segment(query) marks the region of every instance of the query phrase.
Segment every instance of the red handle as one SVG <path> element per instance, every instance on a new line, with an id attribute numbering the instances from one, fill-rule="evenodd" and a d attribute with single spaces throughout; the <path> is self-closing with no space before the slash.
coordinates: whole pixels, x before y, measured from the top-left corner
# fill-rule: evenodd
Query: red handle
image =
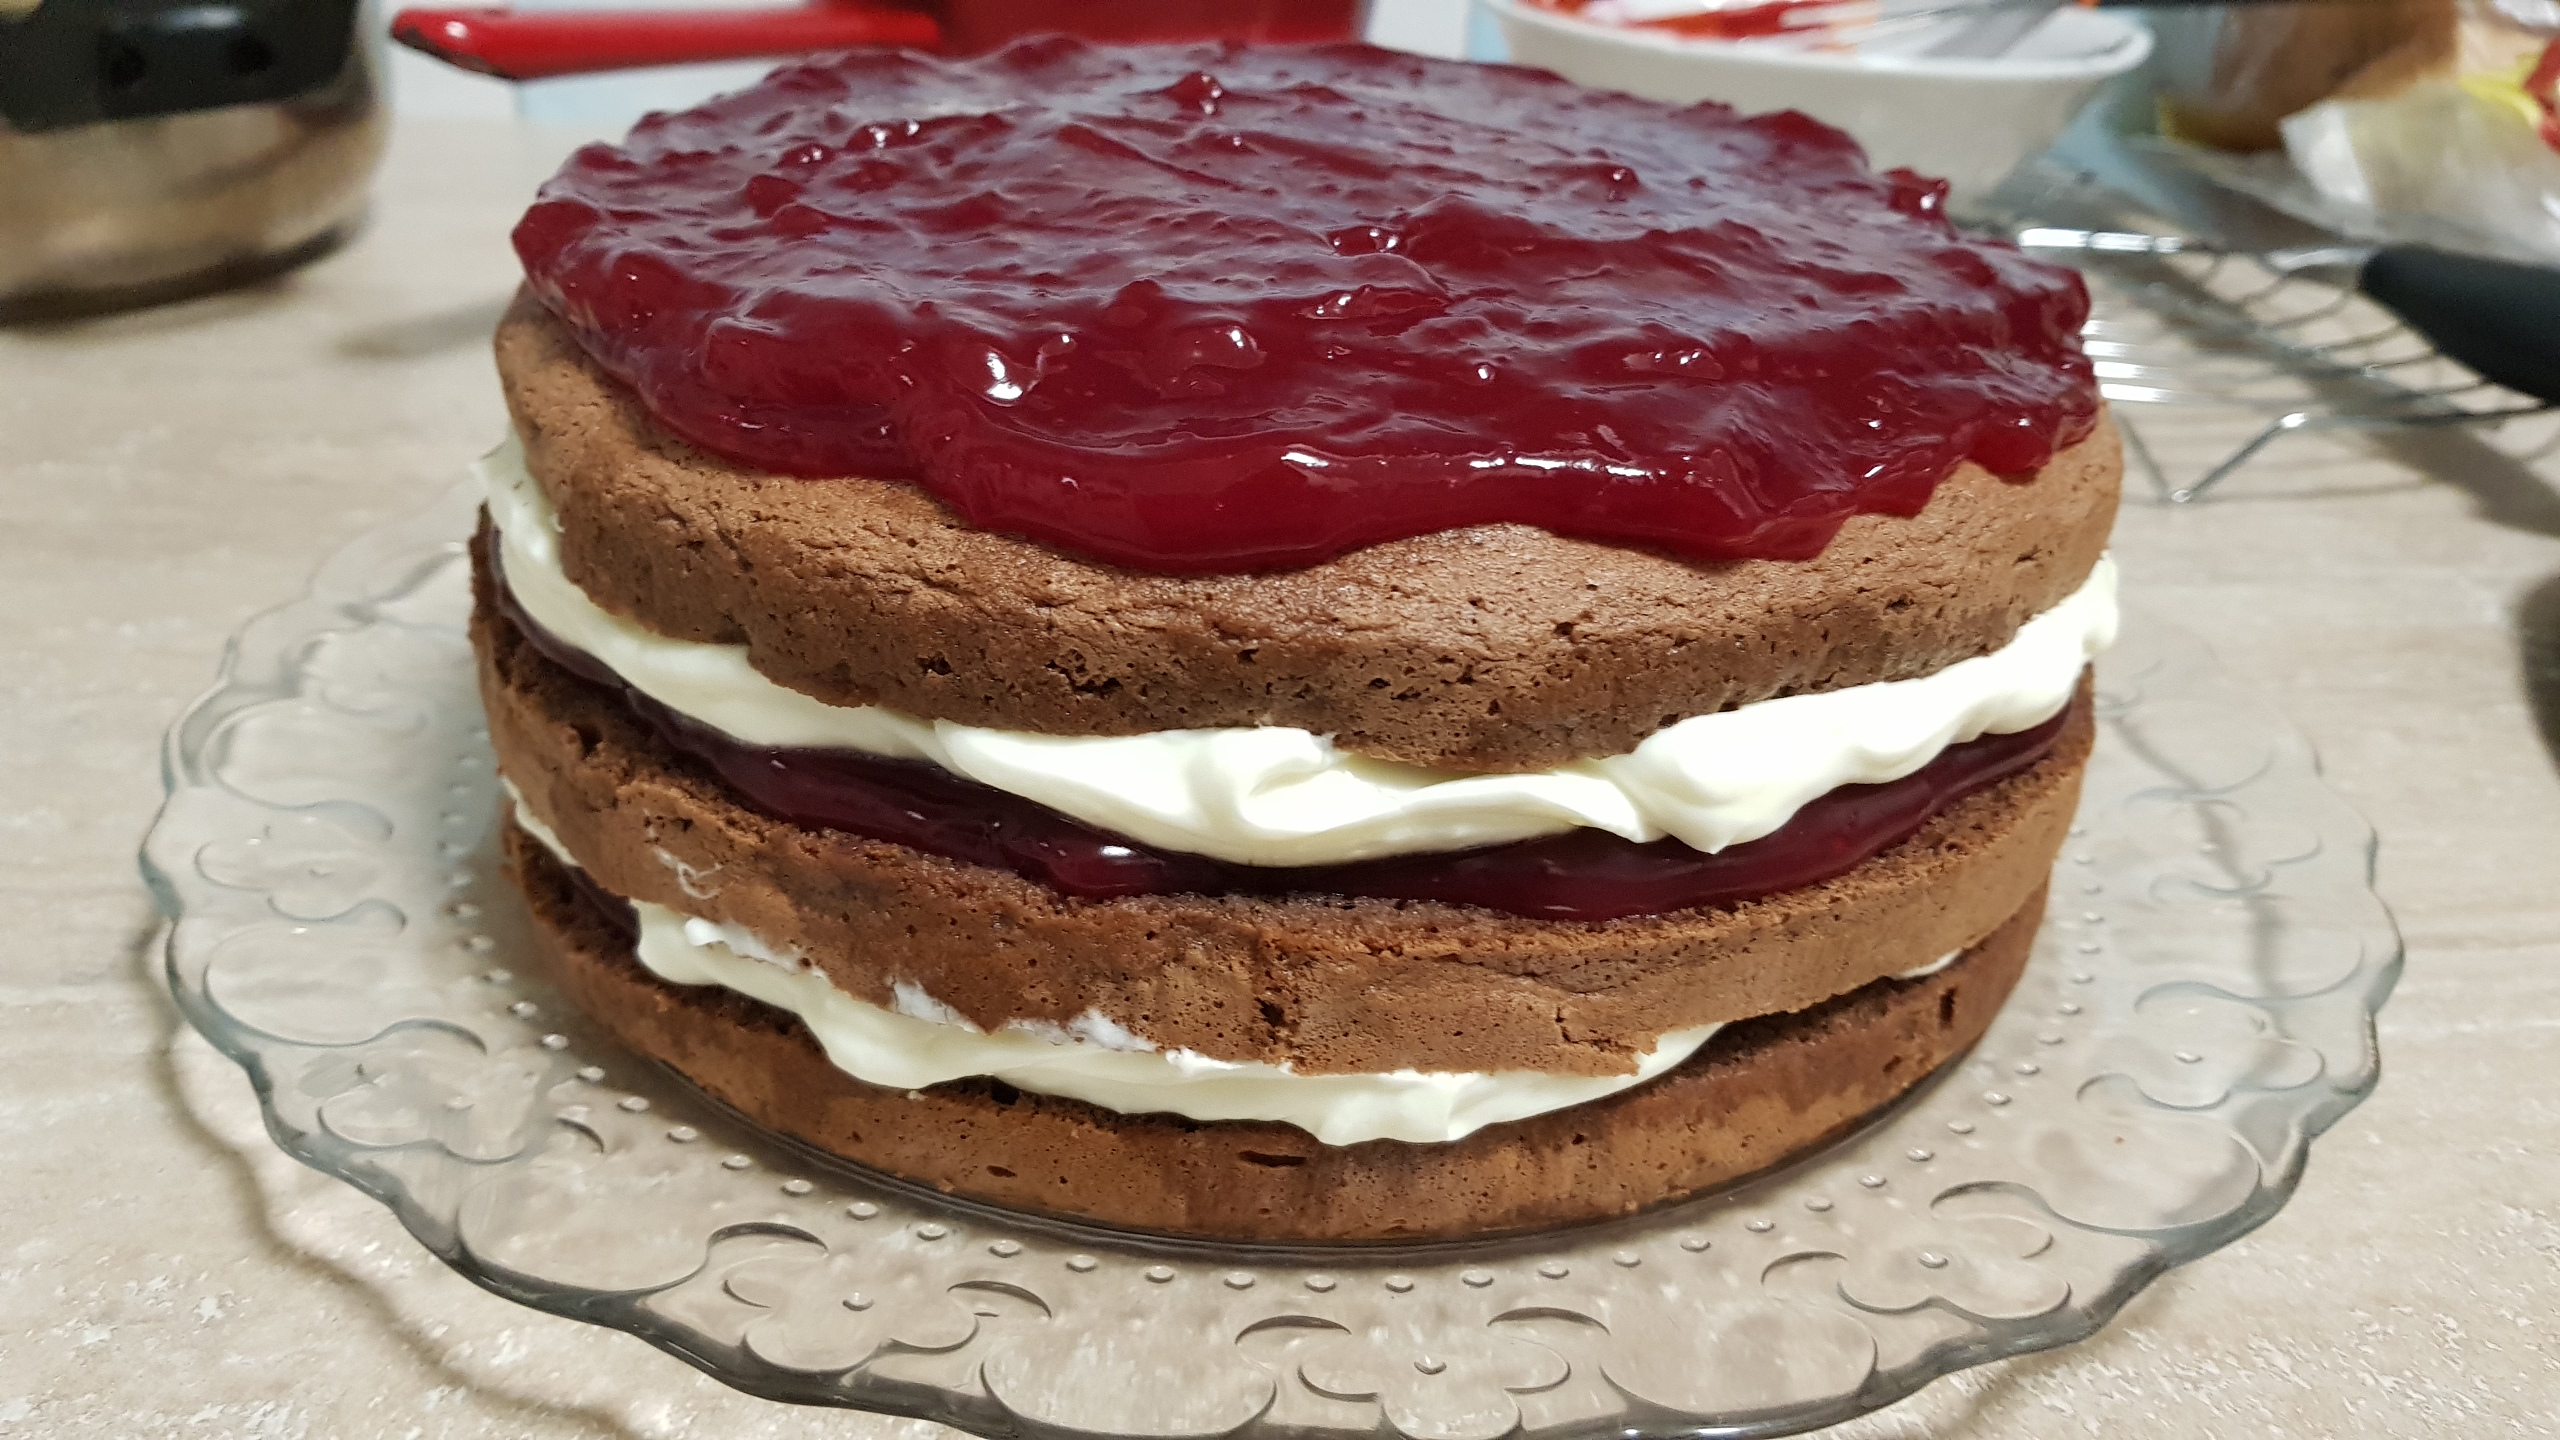
<path id="1" fill-rule="evenodd" d="M 813 6 L 750 10 L 672 10 L 512 12 L 500 9 L 412 9 L 399 12 L 392 24 L 392 36 L 403 44 L 458 67 L 515 81 L 688 62 L 781 57 L 858 46 L 887 45 L 938 48 L 943 34 L 932 16 L 910 11 L 833 3 Z"/>

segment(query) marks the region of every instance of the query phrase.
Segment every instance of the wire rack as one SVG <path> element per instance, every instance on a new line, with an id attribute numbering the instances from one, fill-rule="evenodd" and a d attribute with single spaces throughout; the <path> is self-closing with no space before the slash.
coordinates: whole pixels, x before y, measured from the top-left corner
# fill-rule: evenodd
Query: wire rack
<path id="1" fill-rule="evenodd" d="M 2083 334 L 2105 398 L 2119 407 L 2130 454 L 2164 500 L 2181 505 L 2203 497 L 2283 437 L 2306 432 L 2491 427 L 2559 408 L 2494 384 L 2442 354 L 2394 315 L 2356 292 L 2352 267 L 2334 262 L 2280 266 L 2255 256 L 2195 250 L 2173 254 L 2086 252 L 2047 256 L 2075 263 L 2090 280 L 2095 306 Z M 2210 412 L 2238 419 L 2236 444 L 2200 468 L 2165 466 L 2144 437 L 2138 408 Z M 2171 469 L 2191 469 L 2187 479 L 2172 478 Z"/>

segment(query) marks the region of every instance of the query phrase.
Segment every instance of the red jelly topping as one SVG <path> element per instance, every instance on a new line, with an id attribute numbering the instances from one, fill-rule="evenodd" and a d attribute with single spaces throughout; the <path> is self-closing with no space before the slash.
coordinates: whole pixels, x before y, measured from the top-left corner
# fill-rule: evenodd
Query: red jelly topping
<path id="1" fill-rule="evenodd" d="M 1715 104 L 1678 110 L 1519 69 L 1434 61 L 1371 48 L 1094 47 L 1049 37 L 966 62 L 900 52 L 854 53 L 778 70 L 765 84 L 580 151 L 544 189 L 514 235 L 532 285 L 602 365 L 634 386 L 667 427 L 714 452 L 785 474 L 912 477 L 975 524 L 1141 569 L 1188 572 L 1300 566 L 1391 538 L 1498 520 L 1709 557 L 1809 557 L 1854 512 L 1915 513 L 1960 460 L 2022 475 L 2090 431 L 2099 402 L 2076 335 L 2088 305 L 2078 277 L 1949 226 L 1938 181 L 1871 171 L 1846 135 L 1793 112 L 1746 118 Z"/>
<path id="2" fill-rule="evenodd" d="M 1461 903 L 1541 919 L 1601 921 L 1740 901 L 1832 879 L 1911 835 L 1952 799 L 2030 767 L 2050 749 L 2066 720 L 2062 714 L 2031 730 L 1953 745 L 1914 774 L 1883 784 L 1843 786 L 1814 799 L 1772 835 L 1708 854 L 1671 839 L 1641 844 L 1591 829 L 1487 848 L 1315 867 L 1255 867 L 1151 847 L 1077 822 L 1053 810 L 920 762 L 883 759 L 854 751 L 755 747 L 690 720 L 623 686 L 610 669 L 541 629 L 507 598 L 500 605 L 536 648 L 576 674 L 617 689 L 665 740 L 713 769 L 751 809 L 793 824 L 854 834 L 1019 874 L 1081 899 L 1154 894 L 1322 894 Z"/>

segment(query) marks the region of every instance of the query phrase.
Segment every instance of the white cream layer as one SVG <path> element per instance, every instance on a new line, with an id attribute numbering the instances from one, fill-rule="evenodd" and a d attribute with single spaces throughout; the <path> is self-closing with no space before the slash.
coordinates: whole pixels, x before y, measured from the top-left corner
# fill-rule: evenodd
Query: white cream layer
<path id="1" fill-rule="evenodd" d="M 1282 727 L 1177 730 L 1122 737 L 1052 736 L 925 720 L 878 706 L 832 706 L 770 681 L 750 665 L 746 647 L 669 639 L 601 608 L 565 576 L 558 557 L 558 520 L 512 437 L 478 466 L 503 543 L 503 573 L 516 600 L 541 627 L 599 660 L 651 699 L 752 746 L 852 749 L 893 758 L 916 758 L 1151 846 L 1258 866 L 1306 866 L 1467 848 L 1592 827 L 1643 843 L 1671 836 L 1708 853 L 1774 832 L 1805 803 L 1841 785 L 1885 782 L 1916 771 L 1953 743 L 2034 727 L 2065 706 L 2087 661 L 2113 641 L 2117 622 L 2114 565 L 2103 557 L 2078 592 L 2024 624 L 2004 648 L 1921 677 L 1768 700 L 1676 723 L 1623 754 L 1519 775 L 1446 772 L 1359 757 L 1306 730 Z"/>
<path id="2" fill-rule="evenodd" d="M 1164 1051 L 1094 1010 L 1063 1026 L 1014 1022 L 989 1033 L 911 982 L 893 986 L 893 1008 L 850 997 L 788 947 L 773 946 L 745 929 L 634 900 L 641 930 L 635 953 L 646 968 L 671 984 L 722 986 L 798 1016 L 837 1068 L 871 1084 L 907 1091 L 964 1077 L 992 1076 L 1025 1091 L 1074 1098 L 1123 1114 L 1168 1112 L 1203 1121 L 1254 1120 L 1292 1124 L 1331 1146 L 1382 1139 L 1427 1143 L 1455 1140 L 1483 1127 L 1582 1104 L 1641 1084 L 1689 1059 L 1720 1026 L 1709 1024 L 1665 1034 L 1628 1075 L 1578 1076 L 1521 1071 L 1300 1074 L 1285 1066 L 1212 1059 L 1187 1050 Z M 518 825 L 567 865 L 579 863 L 518 795 L 513 806 Z"/>

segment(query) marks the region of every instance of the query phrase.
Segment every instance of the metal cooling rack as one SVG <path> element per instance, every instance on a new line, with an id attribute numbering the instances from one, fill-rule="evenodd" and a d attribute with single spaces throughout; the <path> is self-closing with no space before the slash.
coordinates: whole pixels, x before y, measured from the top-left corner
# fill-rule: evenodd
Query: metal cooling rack
<path id="1" fill-rule="evenodd" d="M 2089 280 L 2094 305 L 2084 336 L 2104 397 L 2114 406 L 2129 457 L 2163 503 L 2184 504 L 2205 496 L 2286 436 L 2318 432 L 2483 431 L 2560 408 L 2497 385 L 2446 356 L 2390 312 L 2357 292 L 2354 241 L 2405 241 L 2471 250 L 2473 239 L 2430 224 L 2381 231 L 2337 213 L 2301 227 L 2305 248 L 2261 254 L 2216 249 L 2193 237 L 2195 227 L 2235 229 L 2235 211 L 2300 209 L 2272 198 L 2263 174 L 2208 168 L 2196 155 L 2138 132 L 2118 132 L 2121 104 L 2101 102 L 2048 153 L 2005 182 L 1973 223 L 2010 237 L 2044 226 L 2178 238 L 2193 247 L 2169 254 L 2147 249 L 2039 250 L 2040 257 L 2077 266 Z M 2323 228 L 2347 242 L 2323 252 L 2309 239 Z M 2153 441 L 2170 439 L 2176 454 L 2167 461 Z M 2560 427 L 2545 445 L 2560 446 Z"/>
<path id="2" fill-rule="evenodd" d="M 2082 334 L 2106 399 L 2117 406 L 2210 409 L 2258 417 L 2258 426 L 2239 445 L 2183 483 L 2173 479 L 2144 441 L 2139 416 L 2122 414 L 2129 452 L 2164 500 L 2182 504 L 2201 498 L 2283 436 L 2309 431 L 2493 426 L 2560 408 L 2497 385 L 2442 354 L 2389 312 L 2357 293 L 2352 269 L 2335 263 L 2280 268 L 2254 256 L 2197 251 L 2168 255 L 2089 252 L 2069 256 L 2090 280 L 2096 308 Z"/>

